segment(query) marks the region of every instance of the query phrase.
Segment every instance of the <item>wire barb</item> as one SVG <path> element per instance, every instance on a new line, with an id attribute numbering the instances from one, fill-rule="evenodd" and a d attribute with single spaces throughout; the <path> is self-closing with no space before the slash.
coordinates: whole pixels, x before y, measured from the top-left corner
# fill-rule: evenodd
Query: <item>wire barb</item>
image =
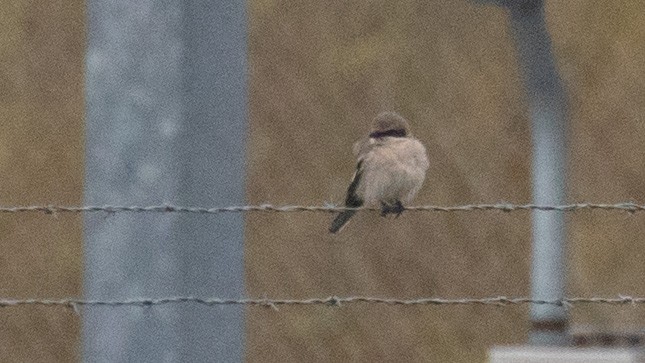
<path id="1" fill-rule="evenodd" d="M 134 306 L 139 307 L 151 307 L 169 304 L 195 303 L 209 306 L 220 305 L 240 305 L 269 307 L 279 312 L 278 306 L 285 305 L 319 305 L 329 307 L 340 307 L 351 304 L 376 304 L 393 306 L 444 305 L 491 305 L 495 306 L 540 305 L 549 305 L 569 307 L 586 304 L 627 305 L 635 306 L 641 304 L 645 304 L 645 297 L 634 297 L 620 295 L 616 298 L 594 297 L 578 297 L 549 300 L 539 300 L 523 297 L 510 298 L 503 296 L 484 298 L 465 298 L 457 299 L 435 298 L 402 299 L 364 296 L 354 296 L 344 297 L 332 296 L 325 298 L 293 299 L 250 299 L 246 298 L 241 299 L 204 298 L 188 296 L 151 299 L 98 300 L 64 299 L 57 300 L 51 299 L 10 299 L 0 298 L 0 308 L 27 306 L 62 307 L 78 312 L 81 307 L 95 306 L 112 307 Z"/>
<path id="2" fill-rule="evenodd" d="M 49 205 L 17 206 L 0 206 L 0 213 L 40 212 L 54 216 L 61 213 L 96 213 L 100 212 L 112 214 L 117 213 L 182 213 L 205 214 L 260 212 L 323 212 L 332 213 L 350 210 L 367 211 L 380 211 L 379 207 L 364 207 L 356 208 L 329 206 L 305 206 L 297 205 L 277 206 L 269 204 L 220 207 L 200 207 L 178 206 L 165 204 L 157 206 L 118 206 L 114 205 L 94 206 L 71 206 Z M 415 212 L 456 212 L 495 211 L 510 212 L 535 210 L 540 211 L 571 212 L 585 210 L 621 211 L 632 213 L 645 211 L 645 206 L 630 202 L 610 204 L 583 203 L 560 205 L 512 204 L 475 204 L 452 206 L 440 206 L 430 205 L 405 207 L 404 210 Z"/>

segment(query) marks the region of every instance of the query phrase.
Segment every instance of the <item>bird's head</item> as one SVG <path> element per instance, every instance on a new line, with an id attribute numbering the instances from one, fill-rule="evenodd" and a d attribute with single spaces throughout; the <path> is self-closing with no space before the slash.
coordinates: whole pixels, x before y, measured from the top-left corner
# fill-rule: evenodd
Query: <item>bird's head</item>
<path id="1" fill-rule="evenodd" d="M 374 120 L 369 137 L 376 138 L 389 136 L 394 137 L 405 137 L 410 136 L 409 123 L 402 116 L 394 112 L 383 112 L 378 114 Z"/>

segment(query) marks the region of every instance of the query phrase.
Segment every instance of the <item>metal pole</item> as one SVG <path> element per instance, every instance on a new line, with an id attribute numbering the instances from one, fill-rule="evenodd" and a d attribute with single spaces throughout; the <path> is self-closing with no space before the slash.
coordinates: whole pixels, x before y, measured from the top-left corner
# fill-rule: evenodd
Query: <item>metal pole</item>
<path id="1" fill-rule="evenodd" d="M 86 59 L 86 151 L 85 204 L 157 204 L 166 203 L 201 206 L 244 204 L 244 156 L 247 112 L 246 59 L 246 19 L 245 2 L 158 0 L 88 0 L 88 43 Z M 87 299 L 120 299 L 187 295 L 238 297 L 243 295 L 243 218 L 239 213 L 208 216 L 133 213 L 108 215 L 89 214 L 85 216 L 85 294 Z M 100 362 L 241 361 L 243 357 L 244 324 L 242 307 L 207 307 L 190 304 L 148 307 L 85 307 L 83 323 L 83 361 Z"/>
<path id="2" fill-rule="evenodd" d="M 512 31 L 518 51 L 518 63 L 525 81 L 530 112 L 533 148 L 532 168 L 533 190 L 533 202 L 537 204 L 566 204 L 567 114 L 566 96 L 556 69 L 549 35 L 546 28 L 543 0 L 498 0 L 493 2 L 509 8 Z M 565 296 L 566 242 L 564 213 L 558 212 L 533 211 L 533 253 L 531 281 L 533 299 L 559 299 Z M 531 344 L 542 345 L 564 345 L 568 344 L 567 331 L 567 313 L 564 307 L 548 305 L 533 305 L 531 309 L 532 328 L 529 339 Z"/>

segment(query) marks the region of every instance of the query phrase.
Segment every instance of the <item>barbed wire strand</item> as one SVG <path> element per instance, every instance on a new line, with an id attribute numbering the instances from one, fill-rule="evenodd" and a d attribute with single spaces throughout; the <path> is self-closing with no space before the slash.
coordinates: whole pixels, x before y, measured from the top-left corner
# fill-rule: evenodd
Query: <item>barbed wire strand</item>
<path id="1" fill-rule="evenodd" d="M 279 206 L 268 204 L 257 205 L 232 206 L 224 207 L 195 207 L 171 205 L 131 206 L 116 205 L 90 206 L 35 205 L 29 206 L 0 206 L 0 213 L 42 212 L 48 214 L 71 213 L 95 213 L 99 212 L 110 213 L 178 213 L 207 214 L 257 212 L 338 212 L 349 210 L 381 211 L 379 207 L 365 207 L 355 208 L 331 206 L 311 206 L 293 205 Z M 497 211 L 508 212 L 533 210 L 546 211 L 571 212 L 585 210 L 621 211 L 633 213 L 645 211 L 645 206 L 629 202 L 612 204 L 583 203 L 560 205 L 512 204 L 475 204 L 452 206 L 440 206 L 430 205 L 405 207 L 405 211 L 420 212 L 461 212 L 484 211 Z"/>
<path id="2" fill-rule="evenodd" d="M 313 305 L 330 306 L 340 306 L 352 304 L 372 304 L 408 306 L 447 305 L 478 305 L 511 306 L 532 304 L 537 305 L 552 305 L 570 308 L 575 305 L 590 304 L 623 305 L 630 305 L 645 304 L 645 297 L 634 297 L 620 295 L 614 298 L 600 297 L 579 297 L 550 300 L 543 300 L 520 297 L 511 298 L 503 296 L 484 298 L 462 298 L 458 299 L 430 298 L 404 299 L 361 296 L 338 297 L 332 296 L 325 298 L 293 299 L 238 299 L 204 298 L 187 296 L 151 299 L 103 300 L 63 299 L 0 299 L 0 308 L 28 306 L 62 307 L 71 309 L 77 312 L 80 307 L 91 306 L 116 307 L 130 306 L 137 307 L 149 307 L 170 304 L 193 303 L 210 306 L 221 305 L 241 305 L 269 307 L 277 310 L 278 306 L 300 305 L 309 306 Z"/>

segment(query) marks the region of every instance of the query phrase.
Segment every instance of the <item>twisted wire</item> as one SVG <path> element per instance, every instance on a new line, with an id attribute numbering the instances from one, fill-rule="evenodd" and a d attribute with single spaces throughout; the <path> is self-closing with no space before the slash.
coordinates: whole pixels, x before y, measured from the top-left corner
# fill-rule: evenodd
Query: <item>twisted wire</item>
<path id="1" fill-rule="evenodd" d="M 291 299 L 237 299 L 207 298 L 187 296 L 147 299 L 103 300 L 59 299 L 0 299 L 0 308 L 27 306 L 62 307 L 76 310 L 80 307 L 92 306 L 115 307 L 131 306 L 138 307 L 149 307 L 170 304 L 194 303 L 208 306 L 223 305 L 239 305 L 260 306 L 276 308 L 280 306 L 309 306 L 313 305 L 330 306 L 340 306 L 354 304 L 367 304 L 408 306 L 447 305 L 477 305 L 512 306 L 532 304 L 537 305 L 550 305 L 568 307 L 587 304 L 626 305 L 636 305 L 645 304 L 645 297 L 634 297 L 621 295 L 617 297 L 577 297 L 549 300 L 543 300 L 520 297 L 511 298 L 503 296 L 484 298 L 462 298 L 456 299 L 430 298 L 403 299 L 365 296 L 354 296 L 342 297 L 332 296 L 325 298 Z"/>
<path id="2" fill-rule="evenodd" d="M 378 207 L 365 207 L 355 208 L 331 206 L 314 206 L 294 205 L 278 206 L 270 204 L 217 207 L 198 207 L 169 205 L 136 206 L 112 205 L 69 206 L 53 205 L 12 206 L 0 207 L 0 213 L 42 212 L 48 214 L 73 213 L 95 213 L 99 212 L 110 213 L 181 213 L 204 214 L 236 213 L 255 212 L 339 212 L 347 210 L 355 210 L 380 211 Z M 572 212 L 576 211 L 589 210 L 619 211 L 632 213 L 645 211 L 645 205 L 628 202 L 624 203 L 607 204 L 591 203 L 582 203 L 559 205 L 513 204 L 473 204 L 453 206 L 442 206 L 430 205 L 405 207 L 405 211 L 420 212 L 462 212 L 485 211 L 496 211 L 509 212 L 535 210 L 542 211 Z"/>

